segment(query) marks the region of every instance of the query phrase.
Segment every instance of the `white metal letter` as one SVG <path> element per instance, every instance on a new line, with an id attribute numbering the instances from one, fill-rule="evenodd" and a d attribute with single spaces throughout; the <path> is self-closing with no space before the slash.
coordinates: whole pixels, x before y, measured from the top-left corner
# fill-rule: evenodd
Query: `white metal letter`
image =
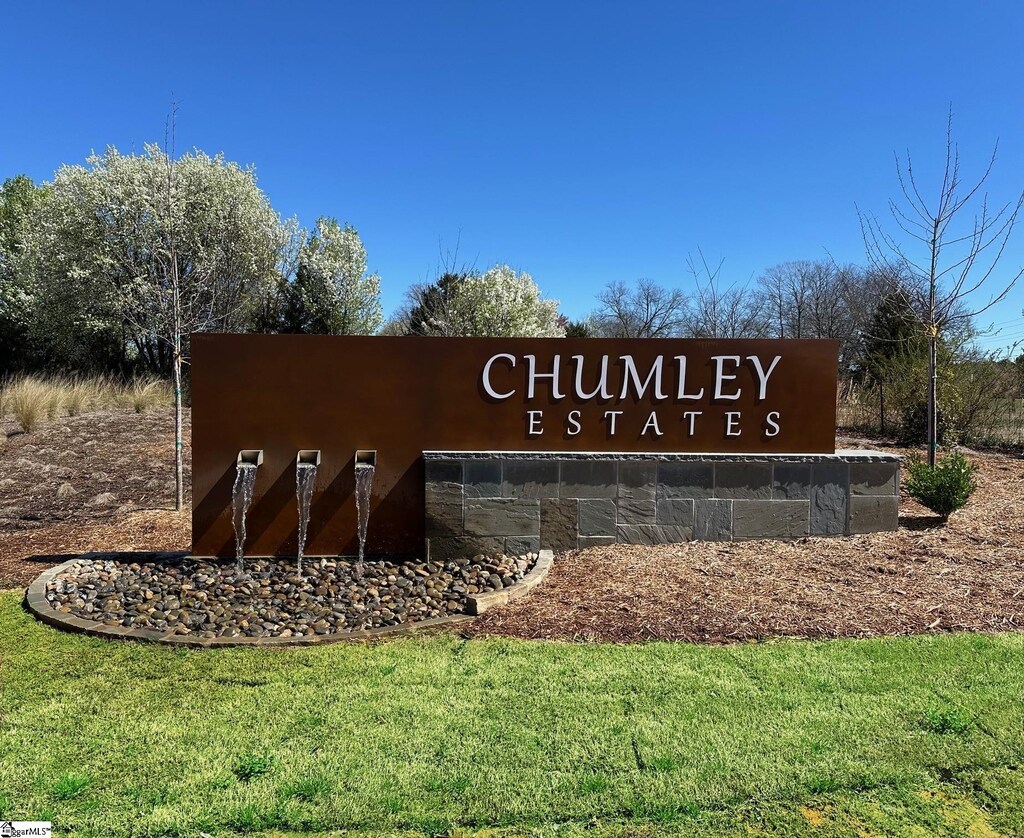
<path id="1" fill-rule="evenodd" d="M 574 410 L 569 413 L 567 418 L 570 426 L 567 430 L 567 436 L 575 436 L 579 434 L 581 430 L 581 426 L 579 420 L 581 414 L 581 410 Z"/>
<path id="2" fill-rule="evenodd" d="M 656 436 L 660 436 L 664 434 L 660 429 L 658 422 L 656 411 L 652 411 L 641 433 L 642 437 L 649 429 L 653 431 Z"/>
<path id="3" fill-rule="evenodd" d="M 614 436 L 616 429 L 616 422 L 617 416 L 621 415 L 624 412 L 620 410 L 609 410 L 604 413 L 605 418 L 609 420 L 609 436 Z"/>
<path id="4" fill-rule="evenodd" d="M 725 360 L 731 361 L 738 365 L 740 362 L 740 356 L 711 356 L 716 363 L 715 399 L 735 400 L 740 398 L 741 391 L 737 390 L 734 394 L 723 394 L 722 389 L 723 382 L 727 380 L 733 380 L 738 377 L 734 374 L 725 374 L 723 368 Z"/>
<path id="5" fill-rule="evenodd" d="M 688 411 L 683 413 L 683 419 L 689 418 L 689 436 L 693 436 L 695 432 L 695 417 L 702 415 L 702 411 Z"/>
<path id="6" fill-rule="evenodd" d="M 741 436 L 741 431 L 737 426 L 738 421 L 741 416 L 741 412 L 725 412 L 726 424 L 726 436 Z"/>
<path id="7" fill-rule="evenodd" d="M 537 379 L 546 378 L 551 379 L 552 383 L 552 397 L 557 400 L 565 396 L 558 390 L 558 379 L 561 356 L 556 354 L 553 359 L 552 372 L 548 373 L 540 373 L 536 372 L 536 356 L 532 355 L 524 355 L 524 358 L 529 362 L 528 381 L 528 390 L 527 395 L 528 399 L 533 399 L 535 395 L 535 385 Z"/>
<path id="8" fill-rule="evenodd" d="M 763 401 L 766 397 L 766 392 L 768 379 L 774 370 L 782 356 L 776 355 L 772 361 L 767 371 L 764 371 L 760 360 L 758 356 L 748 356 L 748 360 L 752 361 L 760 381 L 759 400 Z"/>
<path id="9" fill-rule="evenodd" d="M 543 430 L 540 424 L 543 414 L 543 410 L 532 410 L 527 411 L 528 423 L 528 434 L 532 436 L 538 436 L 542 434 Z"/>
<path id="10" fill-rule="evenodd" d="M 646 379 L 641 383 L 635 363 L 631 355 L 619 356 L 625 363 L 623 377 L 623 382 L 620 399 L 624 399 L 627 395 L 631 379 L 638 398 L 642 398 L 653 378 L 654 382 L 654 398 L 660 400 L 667 398 L 662 390 L 662 356 L 658 356 L 654 362 Z"/>
<path id="11" fill-rule="evenodd" d="M 576 361 L 575 386 L 575 392 L 578 398 L 586 400 L 592 399 L 599 395 L 603 399 L 611 399 L 611 394 L 607 388 L 607 377 L 609 357 L 606 355 L 602 356 L 601 370 L 599 379 L 598 386 L 593 392 L 588 393 L 584 392 L 582 385 L 582 374 L 583 370 L 584 356 L 580 355 L 574 355 L 572 360 Z"/>
<path id="12" fill-rule="evenodd" d="M 686 399 L 693 400 L 698 400 L 704 397 L 704 388 L 702 387 L 697 394 L 688 394 L 685 392 L 686 376 L 686 365 L 687 359 L 685 355 L 675 356 L 675 358 L 679 363 L 679 378 L 678 382 L 677 399 L 682 400 Z"/>
<path id="13" fill-rule="evenodd" d="M 772 411 L 766 415 L 766 421 L 772 430 L 766 429 L 765 434 L 766 437 L 770 438 L 778 435 L 780 428 L 778 421 L 780 415 L 779 411 Z"/>
<path id="14" fill-rule="evenodd" d="M 490 358 L 486 363 L 483 370 L 482 381 L 485 390 L 490 397 L 498 399 L 505 399 L 514 395 L 515 390 L 502 394 L 495 391 L 490 382 L 490 371 L 494 362 L 499 359 L 506 359 L 510 361 L 510 366 L 515 367 L 516 363 L 516 359 L 513 355 L 505 353 L 500 353 Z"/>

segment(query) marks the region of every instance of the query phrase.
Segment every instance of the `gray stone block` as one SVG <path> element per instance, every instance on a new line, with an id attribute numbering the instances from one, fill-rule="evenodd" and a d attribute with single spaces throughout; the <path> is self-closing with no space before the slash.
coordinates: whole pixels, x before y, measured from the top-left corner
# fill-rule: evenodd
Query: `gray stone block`
<path id="1" fill-rule="evenodd" d="M 427 483 L 425 494 L 425 535 L 433 537 L 463 536 L 463 488 L 461 483 Z"/>
<path id="2" fill-rule="evenodd" d="M 897 495 L 897 483 L 898 463 L 850 463 L 850 491 L 852 495 L 874 496 L 878 495 L 893 496 Z"/>
<path id="3" fill-rule="evenodd" d="M 529 552 L 538 553 L 540 548 L 540 541 L 539 536 L 515 536 L 507 537 L 504 542 L 505 546 L 504 551 L 506 555 L 513 556 L 522 556 Z"/>
<path id="4" fill-rule="evenodd" d="M 850 497 L 850 519 L 849 532 L 852 534 L 891 531 L 896 530 L 898 526 L 898 496 L 855 496 Z"/>
<path id="5" fill-rule="evenodd" d="M 776 463 L 773 468 L 772 498 L 778 500 L 787 500 L 810 499 L 811 471 L 811 463 Z"/>
<path id="6" fill-rule="evenodd" d="M 694 504 L 694 529 L 693 536 L 694 540 L 707 541 L 726 541 L 732 539 L 732 509 L 734 501 L 727 499 L 695 499 Z"/>
<path id="7" fill-rule="evenodd" d="M 620 543 L 646 545 L 676 543 L 686 542 L 692 540 L 693 534 L 691 528 L 679 526 L 649 524 L 621 525 L 617 526 L 617 538 Z"/>
<path id="8" fill-rule="evenodd" d="M 656 461 L 631 460 L 619 462 L 618 471 L 618 497 L 653 501 L 655 497 L 657 481 L 657 469 L 658 465 Z"/>
<path id="9" fill-rule="evenodd" d="M 620 498 L 615 501 L 617 512 L 617 524 L 654 524 L 657 520 L 657 511 L 656 502 L 653 497 L 649 499 Z"/>
<path id="10" fill-rule="evenodd" d="M 559 489 L 559 462 L 555 460 L 505 460 L 502 465 L 503 475 L 502 494 L 507 497 L 541 498 L 548 497 L 558 497 Z"/>
<path id="11" fill-rule="evenodd" d="M 832 535 L 845 534 L 847 527 L 849 496 L 849 466 L 844 463 L 815 463 L 812 469 L 812 485 L 810 503 L 810 521 L 809 532 L 813 535 Z"/>
<path id="12" fill-rule="evenodd" d="M 428 538 L 426 542 L 426 552 L 428 560 L 443 562 L 450 559 L 471 558 L 480 554 L 491 555 L 504 552 L 504 543 L 502 539 L 481 537 L 444 537 L 440 538 Z"/>
<path id="13" fill-rule="evenodd" d="M 567 460 L 560 463 L 560 498 L 571 498 L 615 497 L 617 493 L 617 462 L 609 460 Z"/>
<path id="14" fill-rule="evenodd" d="M 658 479 L 657 498 L 709 498 L 713 497 L 714 477 L 714 468 L 712 464 L 700 462 L 662 462 L 658 463 Z"/>
<path id="15" fill-rule="evenodd" d="M 579 499 L 579 536 L 584 537 L 609 536 L 614 539 L 616 528 L 616 511 L 615 502 L 610 499 Z"/>
<path id="16" fill-rule="evenodd" d="M 496 459 L 492 460 L 478 459 L 480 460 L 467 460 L 464 464 L 464 474 L 465 496 L 469 498 L 496 498 L 502 496 L 502 474 L 501 461 Z"/>
<path id="17" fill-rule="evenodd" d="M 540 501 L 531 499 L 509 498 L 467 498 L 465 503 L 464 530 L 467 535 L 498 536 L 538 535 L 540 528 Z"/>
<path id="18" fill-rule="evenodd" d="M 656 522 L 659 524 L 668 525 L 684 526 L 692 529 L 694 525 L 694 499 L 666 498 L 657 502 Z"/>
<path id="19" fill-rule="evenodd" d="M 540 540 L 542 548 L 560 552 L 578 548 L 578 500 L 574 498 L 564 498 L 560 499 L 540 499 Z"/>
<path id="20" fill-rule="evenodd" d="M 715 473 L 715 497 L 738 499 L 770 499 L 772 495 L 772 468 L 770 464 L 762 463 L 716 463 L 714 467 Z"/>
<path id="21" fill-rule="evenodd" d="M 463 483 L 463 465 L 461 460 L 437 460 L 425 459 L 425 479 L 427 483 Z"/>
<path id="22" fill-rule="evenodd" d="M 615 535 L 611 536 L 580 536 L 579 541 L 579 549 L 585 549 L 589 547 L 605 546 L 617 543 Z"/>
<path id="23" fill-rule="evenodd" d="M 808 535 L 809 527 L 809 502 L 801 500 L 787 501 L 770 501 L 738 500 L 733 502 L 733 539 L 785 538 L 795 538 Z"/>

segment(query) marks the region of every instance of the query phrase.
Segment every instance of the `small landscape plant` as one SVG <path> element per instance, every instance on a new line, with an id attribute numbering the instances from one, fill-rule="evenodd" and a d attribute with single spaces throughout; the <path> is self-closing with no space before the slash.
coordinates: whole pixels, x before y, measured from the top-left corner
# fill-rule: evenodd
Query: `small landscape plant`
<path id="1" fill-rule="evenodd" d="M 961 734 L 967 731 L 974 723 L 974 719 L 967 713 L 955 707 L 943 707 L 939 708 L 929 708 L 923 715 L 921 721 L 922 726 L 930 732 L 942 735 L 949 734 Z"/>
<path id="2" fill-rule="evenodd" d="M 233 768 L 233 772 L 238 779 L 244 782 L 248 782 L 259 777 L 269 774 L 274 768 L 276 764 L 276 757 L 271 754 L 250 754 L 241 758 Z"/>
<path id="3" fill-rule="evenodd" d="M 958 452 L 951 452 L 932 468 L 917 455 L 912 456 L 908 463 L 908 476 L 905 482 L 905 486 L 909 494 L 920 503 L 947 520 L 951 514 L 965 505 L 976 487 L 974 476 L 974 466 Z"/>
<path id="4" fill-rule="evenodd" d="M 34 431 L 48 414 L 54 399 L 51 389 L 47 383 L 36 377 L 24 376 L 13 381 L 5 387 L 5 405 L 26 434 Z"/>

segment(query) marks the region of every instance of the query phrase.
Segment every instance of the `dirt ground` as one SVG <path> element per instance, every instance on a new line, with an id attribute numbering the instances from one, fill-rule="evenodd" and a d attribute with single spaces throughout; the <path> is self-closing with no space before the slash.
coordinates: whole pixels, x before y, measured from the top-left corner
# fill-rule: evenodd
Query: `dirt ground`
<path id="1" fill-rule="evenodd" d="M 173 443 L 173 417 L 167 408 L 139 414 L 124 410 L 64 417 L 45 424 L 31 434 L 24 434 L 9 420 L 0 423 L 7 440 L 0 443 L 0 588 L 24 587 L 45 568 L 87 550 L 161 550 L 188 549 L 190 541 L 190 478 L 189 413 L 185 414 L 186 503 L 183 514 L 174 513 Z"/>
<path id="2" fill-rule="evenodd" d="M 1024 622 L 1024 459 L 1002 455 L 967 451 L 977 466 L 978 489 L 968 506 L 942 527 L 936 517 L 906 497 L 902 499 L 899 531 L 835 539 L 809 538 L 791 542 L 703 542 L 655 547 L 618 545 L 573 552 L 557 557 L 548 580 L 523 600 L 492 611 L 472 624 L 471 634 L 545 639 L 626 642 L 655 639 L 730 642 L 784 636 L 815 638 L 971 630 L 978 631 L 1020 630 Z M 172 421 L 167 409 L 147 413 L 113 412 L 60 419 L 31 434 L 16 433 L 10 422 L 2 425 L 9 435 L 0 452 L 0 588 L 25 587 L 41 570 L 86 550 L 186 550 L 190 540 L 189 512 L 173 512 Z M 888 447 L 881 443 L 842 438 L 839 447 Z"/>

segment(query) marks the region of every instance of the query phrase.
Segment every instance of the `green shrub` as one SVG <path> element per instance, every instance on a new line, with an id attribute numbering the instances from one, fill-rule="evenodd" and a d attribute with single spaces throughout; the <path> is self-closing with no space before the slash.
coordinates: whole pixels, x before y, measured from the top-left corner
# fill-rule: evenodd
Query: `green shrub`
<path id="1" fill-rule="evenodd" d="M 976 487 L 973 475 L 975 467 L 958 452 L 951 452 L 932 468 L 917 455 L 911 457 L 908 464 L 908 475 L 904 485 L 913 498 L 946 520 L 950 514 L 964 506 Z"/>
<path id="2" fill-rule="evenodd" d="M 897 437 L 897 443 L 908 446 L 927 443 L 927 402 L 917 402 L 905 408 L 902 412 Z M 940 408 L 936 417 L 937 439 L 938 444 L 944 444 L 947 440 L 949 430 L 946 413 Z"/>

